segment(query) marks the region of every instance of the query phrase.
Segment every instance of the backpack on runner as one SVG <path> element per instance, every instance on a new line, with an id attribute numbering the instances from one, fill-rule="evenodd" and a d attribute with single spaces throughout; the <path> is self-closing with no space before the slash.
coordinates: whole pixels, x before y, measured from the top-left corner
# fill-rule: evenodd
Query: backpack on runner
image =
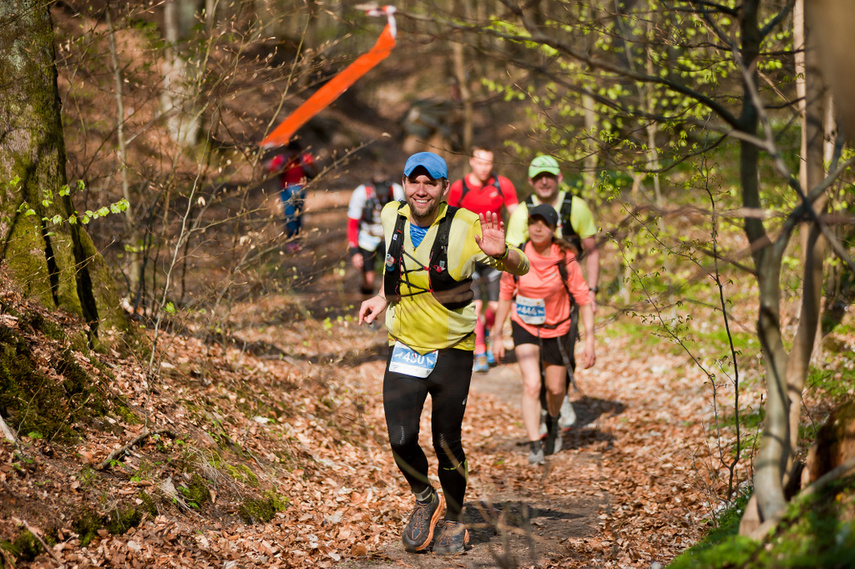
<path id="1" fill-rule="evenodd" d="M 578 199 L 568 190 L 565 195 L 560 208 L 558 211 L 562 232 L 562 237 L 577 249 L 577 257 L 583 252 L 581 238 L 573 227 L 571 220 L 573 204 L 573 199 Z M 532 194 L 525 199 L 525 203 L 527 208 L 534 205 L 534 195 Z"/>
<path id="2" fill-rule="evenodd" d="M 461 195 L 458 201 L 459 206 L 464 207 L 463 204 L 466 195 L 471 189 L 466 182 L 467 175 L 461 179 L 462 185 Z M 504 203 L 504 193 L 502 189 L 499 181 L 499 177 L 495 173 L 491 173 L 490 175 L 493 181 L 490 185 L 494 186 L 498 191 Z"/>

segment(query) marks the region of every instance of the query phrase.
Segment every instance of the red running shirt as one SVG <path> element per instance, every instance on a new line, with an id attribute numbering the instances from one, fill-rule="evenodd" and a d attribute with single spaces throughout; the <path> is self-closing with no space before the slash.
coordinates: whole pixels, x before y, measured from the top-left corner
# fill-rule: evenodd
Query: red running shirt
<path id="1" fill-rule="evenodd" d="M 473 185 L 467 174 L 465 181 L 469 189 L 461 201 L 464 179 L 460 179 L 453 182 L 450 188 L 447 200 L 449 205 L 453 206 L 462 207 L 477 214 L 494 213 L 501 216 L 502 206 L 509 207 L 519 203 L 516 190 L 512 182 L 503 176 L 497 176 L 501 192 L 494 184 L 494 175 L 489 179 L 486 184 L 477 186 Z"/>
<path id="2" fill-rule="evenodd" d="M 298 157 L 287 157 L 284 153 L 274 157 L 270 162 L 267 169 L 271 172 L 282 170 L 280 175 L 281 187 L 284 188 L 295 185 L 301 185 L 306 183 L 307 179 L 306 173 Z M 305 164 L 310 165 L 315 164 L 312 156 L 308 153 L 302 153 L 302 160 Z"/>

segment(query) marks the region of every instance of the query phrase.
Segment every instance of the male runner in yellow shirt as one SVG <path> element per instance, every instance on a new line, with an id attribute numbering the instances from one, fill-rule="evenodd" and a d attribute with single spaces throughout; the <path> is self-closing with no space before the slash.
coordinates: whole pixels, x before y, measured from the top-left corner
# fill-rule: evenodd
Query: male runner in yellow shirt
<path id="1" fill-rule="evenodd" d="M 471 277 L 476 260 L 520 276 L 528 271 L 528 260 L 518 248 L 506 245 L 502 221 L 495 215 L 477 215 L 464 209 L 450 207 L 445 201 L 449 188 L 446 160 L 429 151 L 412 155 L 405 164 L 403 180 L 405 203 L 393 202 L 384 207 L 381 216 L 386 243 L 383 287 L 378 295 L 361 303 L 358 322 L 373 322 L 387 307 L 386 324 L 393 347 L 384 376 L 384 409 L 393 458 L 415 494 L 416 504 L 401 538 L 407 552 L 425 551 L 433 544 L 433 552 L 444 554 L 463 553 L 469 536 L 461 520 L 467 477 L 467 464 L 461 441 L 461 428 L 472 374 L 475 318 Z M 421 411 L 429 393 L 432 400 L 432 434 L 443 494 L 437 493 L 428 480 L 428 460 L 418 441 Z M 433 539 L 445 503 L 448 509 Z"/>

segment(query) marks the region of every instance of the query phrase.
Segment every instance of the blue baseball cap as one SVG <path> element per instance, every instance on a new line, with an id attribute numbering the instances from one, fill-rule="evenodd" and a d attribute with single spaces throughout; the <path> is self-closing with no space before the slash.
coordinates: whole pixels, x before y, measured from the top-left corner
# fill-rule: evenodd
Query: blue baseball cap
<path id="1" fill-rule="evenodd" d="M 409 157 L 406 162 L 404 169 L 404 176 L 409 177 L 417 167 L 423 167 L 431 178 L 435 180 L 448 178 L 448 172 L 447 165 L 444 159 L 435 153 L 429 152 L 419 152 Z"/>

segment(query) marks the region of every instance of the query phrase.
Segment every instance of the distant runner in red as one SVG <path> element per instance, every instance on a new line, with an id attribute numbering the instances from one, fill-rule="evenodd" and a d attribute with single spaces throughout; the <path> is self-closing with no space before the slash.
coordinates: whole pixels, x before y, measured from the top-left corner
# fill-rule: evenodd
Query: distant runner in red
<path id="1" fill-rule="evenodd" d="M 266 170 L 271 173 L 279 173 L 280 181 L 280 195 L 283 205 L 287 239 L 295 238 L 300 232 L 302 228 L 302 216 L 306 195 L 305 187 L 308 181 L 316 176 L 318 172 L 316 164 L 310 153 L 303 151 L 300 143 L 296 140 L 291 140 L 288 145 L 285 152 L 274 156 L 266 165 Z M 288 245 L 289 251 L 297 250 L 299 246 L 295 241 Z"/>
<path id="2" fill-rule="evenodd" d="M 450 206 L 462 207 L 478 214 L 496 214 L 501 220 L 504 207 L 509 217 L 517 206 L 518 200 L 516 189 L 510 180 L 493 172 L 494 154 L 491 149 L 481 146 L 475 146 L 469 161 L 471 172 L 451 185 L 447 199 Z M 487 349 L 487 339 L 494 320 L 499 298 L 499 285 L 500 271 L 483 264 L 476 263 L 472 288 L 475 295 L 476 322 L 475 333 L 475 355 L 474 372 L 486 373 L 495 362 L 492 351 Z M 484 298 L 488 300 L 484 310 Z"/>

